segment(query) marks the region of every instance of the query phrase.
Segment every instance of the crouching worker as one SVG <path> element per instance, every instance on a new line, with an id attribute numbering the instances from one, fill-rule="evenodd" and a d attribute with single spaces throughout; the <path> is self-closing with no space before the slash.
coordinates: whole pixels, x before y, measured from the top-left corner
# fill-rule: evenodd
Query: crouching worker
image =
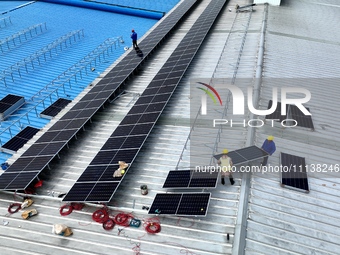
<path id="1" fill-rule="evenodd" d="M 233 163 L 231 158 L 228 155 L 228 150 L 226 149 L 224 149 L 222 153 L 223 153 L 221 157 L 219 158 L 218 163 L 221 169 L 221 182 L 224 186 L 225 182 L 225 177 L 229 177 L 229 178 L 231 185 L 234 185 L 235 182 L 233 178 L 231 170 L 232 170 Z"/>
<path id="2" fill-rule="evenodd" d="M 53 233 L 58 235 L 65 236 L 69 236 L 73 234 L 72 230 L 67 226 L 63 224 L 54 224 L 52 230 Z"/>

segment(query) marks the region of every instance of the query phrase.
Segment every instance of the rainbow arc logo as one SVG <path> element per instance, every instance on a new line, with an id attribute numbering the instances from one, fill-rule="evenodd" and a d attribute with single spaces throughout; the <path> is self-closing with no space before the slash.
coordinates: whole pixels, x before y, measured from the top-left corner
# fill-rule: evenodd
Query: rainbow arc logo
<path id="1" fill-rule="evenodd" d="M 199 89 L 205 92 L 201 97 L 201 113 L 202 115 L 206 115 L 207 113 L 207 96 L 205 95 L 209 95 L 209 96 L 212 100 L 214 104 L 218 104 L 217 103 L 216 97 L 218 100 L 220 105 L 222 106 L 223 104 L 221 98 L 219 94 L 212 86 L 205 83 L 199 82 L 197 82 L 197 83 L 206 87 L 208 88 L 196 87 Z"/>

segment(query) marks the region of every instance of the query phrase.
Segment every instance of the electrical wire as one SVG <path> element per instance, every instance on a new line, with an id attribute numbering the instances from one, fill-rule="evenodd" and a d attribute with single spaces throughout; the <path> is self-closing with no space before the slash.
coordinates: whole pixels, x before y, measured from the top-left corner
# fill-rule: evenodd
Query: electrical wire
<path id="1" fill-rule="evenodd" d="M 107 208 L 103 208 L 101 209 L 100 209 L 96 211 L 92 214 L 92 219 L 97 222 L 99 223 L 103 223 L 109 220 L 109 214 Z"/>
<path id="2" fill-rule="evenodd" d="M 159 233 L 161 230 L 161 226 L 158 218 L 156 217 L 152 218 L 144 219 L 143 221 L 143 225 L 147 233 L 154 234 Z"/>
<path id="3" fill-rule="evenodd" d="M 72 213 L 73 209 L 74 209 L 72 205 L 68 204 L 66 204 L 60 207 L 60 214 L 63 216 L 70 215 L 68 214 Z"/>
<path id="4" fill-rule="evenodd" d="M 8 208 L 8 212 L 11 214 L 18 212 L 21 208 L 21 203 L 14 203 L 10 204 Z"/>

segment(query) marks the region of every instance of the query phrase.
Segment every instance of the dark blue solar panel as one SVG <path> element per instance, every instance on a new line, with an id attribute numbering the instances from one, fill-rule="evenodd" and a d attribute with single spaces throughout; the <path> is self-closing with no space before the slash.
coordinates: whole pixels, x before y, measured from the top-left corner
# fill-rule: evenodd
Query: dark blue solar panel
<path id="1" fill-rule="evenodd" d="M 176 171 L 170 171 L 163 185 L 163 188 L 171 188 L 188 187 L 191 177 L 192 171 L 188 170 L 178 170 Z"/>
<path id="2" fill-rule="evenodd" d="M 306 165 L 305 158 L 285 153 L 281 153 L 281 161 L 282 169 L 285 169 L 285 171 L 282 171 L 282 177 L 281 182 L 282 186 L 287 186 L 304 191 L 309 192 L 309 187 L 307 174 L 306 169 Z"/>

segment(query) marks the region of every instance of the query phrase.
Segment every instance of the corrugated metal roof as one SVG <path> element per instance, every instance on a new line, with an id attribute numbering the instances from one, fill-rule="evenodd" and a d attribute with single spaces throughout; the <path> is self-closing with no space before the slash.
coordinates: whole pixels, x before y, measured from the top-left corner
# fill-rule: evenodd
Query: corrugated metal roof
<path id="1" fill-rule="evenodd" d="M 260 107 L 266 108 L 271 97 L 272 87 L 301 87 L 311 91 L 312 99 L 305 105 L 310 108 L 315 128 L 314 131 L 304 128 L 285 128 L 279 127 L 262 129 L 257 134 L 257 146 L 261 144 L 268 134 L 274 134 L 277 150 L 274 155 L 270 157 L 269 163 L 277 167 L 280 163 L 280 153 L 284 152 L 306 158 L 306 164 L 310 168 L 315 164 L 323 164 L 328 167 L 335 167 L 339 162 L 339 136 L 338 127 L 339 123 L 336 112 L 340 106 L 338 98 L 339 57 L 340 51 L 338 34 L 334 33 L 334 27 L 339 21 L 339 4 L 322 1 L 284 1 L 281 7 L 269 7 L 263 73 L 264 81 L 261 88 Z M 339 254 L 340 248 L 338 240 L 340 229 L 337 223 L 339 219 L 339 184 L 338 174 L 328 170 L 324 173 L 308 173 L 310 189 L 308 194 L 280 187 L 280 175 L 275 173 L 261 174 L 255 174 L 251 180 L 251 185 L 247 226 L 246 254 Z"/>
<path id="2" fill-rule="evenodd" d="M 87 205 L 82 211 L 75 211 L 65 218 L 59 215 L 60 199 L 54 198 L 61 193 L 67 192 L 128 110 L 138 93 L 142 92 L 209 2 L 202 0 L 195 10 L 176 31 L 147 62 L 133 80 L 129 81 L 127 93 L 118 98 L 109 108 L 95 116 L 92 124 L 67 151 L 61 153 L 61 159 L 45 171 L 45 184 L 39 191 L 40 198 L 34 196 L 34 206 L 41 213 L 27 221 L 21 220 L 19 213 L 7 216 L 7 206 L 17 198 L 11 194 L 2 194 L 0 200 L 1 230 L 0 239 L 3 254 L 111 254 L 197 254 L 311 254 L 338 254 L 340 249 L 337 239 L 340 233 L 338 225 L 339 199 L 337 173 L 308 174 L 311 193 L 303 193 L 280 187 L 279 173 L 253 174 L 248 188 L 245 177 L 235 176 L 236 182 L 234 186 L 219 184 L 214 190 L 206 218 L 157 216 L 162 226 L 161 232 L 155 235 L 146 234 L 143 228 L 126 228 L 119 233 L 117 225 L 112 231 L 106 231 L 91 219 L 91 215 L 99 207 Z M 223 127 L 221 139 L 215 144 L 217 130 L 204 127 L 196 127 L 190 132 L 190 121 L 199 106 L 199 94 L 191 88 L 194 80 L 233 79 L 244 92 L 247 86 L 253 86 L 257 61 L 264 6 L 256 6 L 253 12 L 235 13 L 234 6 L 240 1 L 231 1 L 209 34 L 178 87 L 164 112 L 109 205 L 113 214 L 123 211 L 132 213 L 140 219 L 146 220 L 150 217 L 142 207 L 150 206 L 156 193 L 167 192 L 161 187 L 170 169 L 191 167 L 196 163 L 209 164 L 212 154 L 226 147 L 230 150 L 242 148 L 247 145 L 247 135 L 255 131 L 255 144 L 260 146 L 268 134 L 274 134 L 277 150 L 269 159 L 269 165 L 280 165 L 280 151 L 306 158 L 306 164 L 336 164 L 339 156 L 339 137 L 335 112 L 340 106 L 337 100 L 338 54 L 339 40 L 332 29 L 340 22 L 336 3 L 324 0 L 313 3 L 302 1 L 284 1 L 281 7 L 269 7 L 265 41 L 263 76 L 259 104 L 261 109 L 266 109 L 271 96 L 272 86 L 299 86 L 310 90 L 312 98 L 307 105 L 311 110 L 315 129 L 271 127 L 267 124 L 255 130 L 247 127 Z M 53 223 L 65 223 L 73 228 L 75 234 L 67 239 L 50 233 Z M 243 236 L 238 230 L 240 222 L 246 225 L 246 247 L 235 247 L 234 240 L 240 245 Z M 150 192 L 145 196 L 140 193 L 141 184 L 147 184 Z M 224 118 L 231 118 L 232 100 L 226 105 L 228 114 Z M 248 208 L 242 207 L 245 200 Z M 247 209 L 245 214 L 238 210 Z M 248 201 L 246 189 L 250 192 Z M 229 233 L 231 241 L 226 241 Z M 203 116 L 198 115 L 202 122 Z"/>

